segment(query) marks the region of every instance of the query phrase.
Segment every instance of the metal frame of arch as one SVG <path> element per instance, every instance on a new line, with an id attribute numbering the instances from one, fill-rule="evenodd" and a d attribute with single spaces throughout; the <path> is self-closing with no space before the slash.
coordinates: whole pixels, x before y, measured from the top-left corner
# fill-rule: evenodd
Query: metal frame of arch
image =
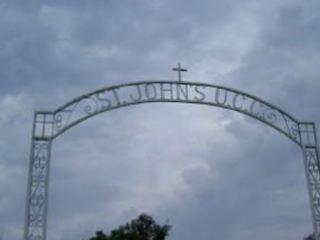
<path id="1" fill-rule="evenodd" d="M 53 140 L 72 127 L 93 116 L 106 111 L 137 104 L 157 102 L 176 102 L 208 105 L 236 111 L 245 114 L 262 122 L 282 133 L 301 148 L 304 163 L 314 231 L 316 240 L 320 240 L 319 236 L 320 222 L 320 180 L 319 151 L 315 124 L 311 122 L 304 122 L 298 121 L 286 112 L 267 102 L 252 95 L 231 88 L 204 83 L 177 81 L 142 81 L 131 83 L 122 84 L 101 89 L 79 97 L 52 111 L 35 111 L 34 116 L 31 143 L 28 184 L 26 203 L 24 240 L 45 240 L 47 231 L 47 214 L 51 153 L 51 148 Z"/>

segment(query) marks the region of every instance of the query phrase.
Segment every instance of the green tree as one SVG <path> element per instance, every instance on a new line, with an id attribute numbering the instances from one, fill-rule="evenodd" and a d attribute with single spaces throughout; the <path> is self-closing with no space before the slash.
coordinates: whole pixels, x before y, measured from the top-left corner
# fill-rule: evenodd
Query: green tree
<path id="1" fill-rule="evenodd" d="M 121 226 L 116 229 L 111 231 L 110 235 L 106 235 L 103 231 L 97 231 L 95 236 L 89 239 L 92 240 L 165 240 L 172 226 L 166 224 L 162 226 L 158 225 L 152 217 L 146 214 L 140 214 L 137 218 L 126 224 Z"/>
<path id="2" fill-rule="evenodd" d="M 313 233 L 304 238 L 304 240 L 315 240 L 315 234 Z"/>

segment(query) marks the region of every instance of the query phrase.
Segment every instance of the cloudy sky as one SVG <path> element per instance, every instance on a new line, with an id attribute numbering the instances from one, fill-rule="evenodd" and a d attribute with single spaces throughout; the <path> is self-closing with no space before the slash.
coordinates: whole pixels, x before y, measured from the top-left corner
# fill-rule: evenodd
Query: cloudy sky
<path id="1" fill-rule="evenodd" d="M 319 127 L 320 75 L 320 0 L 243 0 L 213 0 L 193 1 L 171 0 L 60 0 L 34 1 L 0 0 L 0 231 L 6 239 L 15 240 L 22 239 L 29 148 L 33 110 L 52 110 L 75 97 L 93 90 L 115 84 L 140 80 L 174 80 L 178 76 L 170 70 L 179 60 L 188 70 L 185 80 L 218 84 L 235 88 L 258 96 L 284 109 L 300 120 L 315 121 Z M 237 239 L 284 240 L 301 239 L 312 231 L 303 164 L 300 151 L 295 144 L 269 127 L 238 113 L 212 107 L 167 103 L 157 103 L 124 108 L 98 115 L 68 131 L 54 142 L 52 157 L 48 228 L 48 240 L 74 240 L 87 239 L 100 229 L 108 231 L 144 212 L 151 214 L 160 223 L 169 222 L 173 227 L 169 240 Z"/>

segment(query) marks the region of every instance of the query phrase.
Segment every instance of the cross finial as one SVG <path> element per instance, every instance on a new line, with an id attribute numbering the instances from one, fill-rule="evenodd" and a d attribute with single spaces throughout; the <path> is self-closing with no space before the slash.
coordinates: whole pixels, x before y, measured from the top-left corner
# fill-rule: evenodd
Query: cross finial
<path id="1" fill-rule="evenodd" d="M 181 74 L 181 72 L 187 72 L 187 69 L 185 69 L 181 68 L 181 64 L 179 62 L 177 67 L 172 69 L 173 71 L 177 71 L 178 73 L 178 80 L 181 81 L 182 81 Z"/>

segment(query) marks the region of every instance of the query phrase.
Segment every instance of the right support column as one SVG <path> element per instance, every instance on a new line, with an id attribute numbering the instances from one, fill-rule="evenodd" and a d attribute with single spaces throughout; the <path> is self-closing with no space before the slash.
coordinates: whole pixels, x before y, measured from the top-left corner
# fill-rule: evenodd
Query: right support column
<path id="1" fill-rule="evenodd" d="M 315 124 L 311 122 L 303 122 L 299 123 L 299 127 L 301 140 L 301 145 L 304 163 L 309 196 L 311 210 L 314 229 L 314 235 L 316 240 L 320 240 L 319 234 L 320 224 L 320 176 L 319 153 L 318 144 L 316 131 Z"/>

